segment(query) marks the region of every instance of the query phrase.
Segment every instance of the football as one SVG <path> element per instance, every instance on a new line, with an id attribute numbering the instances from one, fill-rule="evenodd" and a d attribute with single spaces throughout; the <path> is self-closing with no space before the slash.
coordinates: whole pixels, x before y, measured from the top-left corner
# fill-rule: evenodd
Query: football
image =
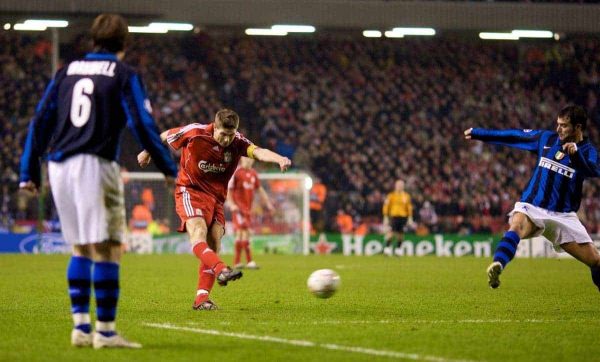
<path id="1" fill-rule="evenodd" d="M 338 288 L 340 284 L 340 277 L 334 270 L 328 269 L 320 269 L 313 272 L 309 277 L 307 281 L 307 285 L 310 292 L 314 295 L 319 298 L 329 298 L 335 293 Z"/>

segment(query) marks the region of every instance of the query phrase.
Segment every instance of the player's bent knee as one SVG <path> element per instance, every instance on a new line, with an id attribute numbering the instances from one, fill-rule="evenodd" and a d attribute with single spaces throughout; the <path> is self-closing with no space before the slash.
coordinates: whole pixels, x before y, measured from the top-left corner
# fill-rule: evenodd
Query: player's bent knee
<path id="1" fill-rule="evenodd" d="M 122 246 L 120 242 L 108 240 L 100 243 L 93 244 L 94 248 L 94 260 L 102 262 L 113 262 L 117 263 L 121 261 L 120 260 L 122 253 Z"/>
<path id="2" fill-rule="evenodd" d="M 518 212 L 513 215 L 510 221 L 510 230 L 517 232 L 517 233 L 521 239 L 529 237 L 534 234 L 534 233 L 537 228 L 529 218 L 528 216 L 522 213 Z"/>
<path id="3" fill-rule="evenodd" d="M 74 256 L 78 256 L 88 258 L 90 259 L 93 258 L 93 251 L 92 246 L 88 244 L 89 245 L 74 245 L 73 248 L 72 252 Z"/>

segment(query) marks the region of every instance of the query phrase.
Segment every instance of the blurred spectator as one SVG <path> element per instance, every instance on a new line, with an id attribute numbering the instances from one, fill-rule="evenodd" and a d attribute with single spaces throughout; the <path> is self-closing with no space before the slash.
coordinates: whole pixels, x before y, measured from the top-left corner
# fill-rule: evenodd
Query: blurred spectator
<path id="1" fill-rule="evenodd" d="M 343 210 L 339 209 L 337 213 L 336 220 L 337 227 L 339 232 L 343 234 L 352 234 L 354 227 L 353 223 L 352 216 L 347 213 Z"/>
<path id="2" fill-rule="evenodd" d="M 150 209 L 146 205 L 142 204 L 136 204 L 133 208 L 129 222 L 129 227 L 131 232 L 135 233 L 146 232 L 148 231 L 148 227 L 152 224 L 153 220 L 152 213 Z"/>
<path id="3" fill-rule="evenodd" d="M 424 226 L 426 230 L 425 234 L 432 233 L 438 233 L 438 217 L 436 212 L 433 206 L 430 201 L 426 200 L 423 204 L 419 211 L 419 225 Z"/>
<path id="4" fill-rule="evenodd" d="M 325 200 L 327 196 L 327 187 L 322 183 L 318 177 L 313 177 L 313 185 L 310 191 L 310 216 L 312 225 L 312 229 L 315 233 L 319 233 L 323 231 L 325 219 L 324 220 L 323 209 Z"/>
<path id="5" fill-rule="evenodd" d="M 143 189 L 141 194 L 141 198 L 143 205 L 147 207 L 147 209 L 151 211 L 151 212 L 154 211 L 155 204 L 155 200 L 152 188 L 147 187 Z"/>

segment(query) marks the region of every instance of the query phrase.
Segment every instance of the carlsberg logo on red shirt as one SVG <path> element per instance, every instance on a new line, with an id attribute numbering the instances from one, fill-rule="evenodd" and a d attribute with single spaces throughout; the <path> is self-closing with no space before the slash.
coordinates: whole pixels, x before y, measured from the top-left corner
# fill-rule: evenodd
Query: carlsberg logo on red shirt
<path id="1" fill-rule="evenodd" d="M 221 164 L 213 164 L 209 163 L 203 160 L 198 163 L 198 166 L 203 172 L 208 173 L 210 172 L 215 173 L 220 173 L 225 172 L 226 168 L 226 167 Z"/>

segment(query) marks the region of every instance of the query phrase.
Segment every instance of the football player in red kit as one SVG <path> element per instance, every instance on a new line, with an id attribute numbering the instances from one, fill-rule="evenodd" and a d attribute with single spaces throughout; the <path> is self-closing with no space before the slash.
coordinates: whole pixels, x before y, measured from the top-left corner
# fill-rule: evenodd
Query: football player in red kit
<path id="1" fill-rule="evenodd" d="M 247 264 L 244 266 L 250 269 L 258 269 L 256 262 L 252 260 L 250 245 L 250 231 L 252 224 L 251 211 L 255 193 L 257 191 L 265 208 L 270 214 L 274 209 L 263 187 L 261 186 L 258 174 L 252 167 L 255 160 L 243 156 L 240 161 L 240 166 L 234 174 L 229 184 L 229 190 L 227 199 L 227 203 L 232 213 L 232 218 L 234 226 L 236 240 L 234 246 L 234 266 L 236 269 L 243 268 L 244 264 L 240 261 L 242 251 L 245 251 Z"/>
<path id="2" fill-rule="evenodd" d="M 161 140 L 166 141 L 174 150 L 181 150 L 180 165 L 175 190 L 176 211 L 181 220 L 180 232 L 188 232 L 194 255 L 200 260 L 199 277 L 196 298 L 193 305 L 193 309 L 216 309 L 216 305 L 208 298 L 215 280 L 224 287 L 230 281 L 238 279 L 242 276 L 241 271 L 228 268 L 217 254 L 224 231 L 224 203 L 226 199 L 228 183 L 236 169 L 239 159 L 244 156 L 264 162 L 277 163 L 282 171 L 286 171 L 292 163 L 289 159 L 267 149 L 257 147 L 237 131 L 239 124 L 239 117 L 236 112 L 228 109 L 222 109 L 217 112 L 213 123 L 207 125 L 195 123 L 165 131 L 161 135 Z M 138 162 L 141 167 L 146 167 L 152 158 L 144 149 L 138 156 Z"/>

